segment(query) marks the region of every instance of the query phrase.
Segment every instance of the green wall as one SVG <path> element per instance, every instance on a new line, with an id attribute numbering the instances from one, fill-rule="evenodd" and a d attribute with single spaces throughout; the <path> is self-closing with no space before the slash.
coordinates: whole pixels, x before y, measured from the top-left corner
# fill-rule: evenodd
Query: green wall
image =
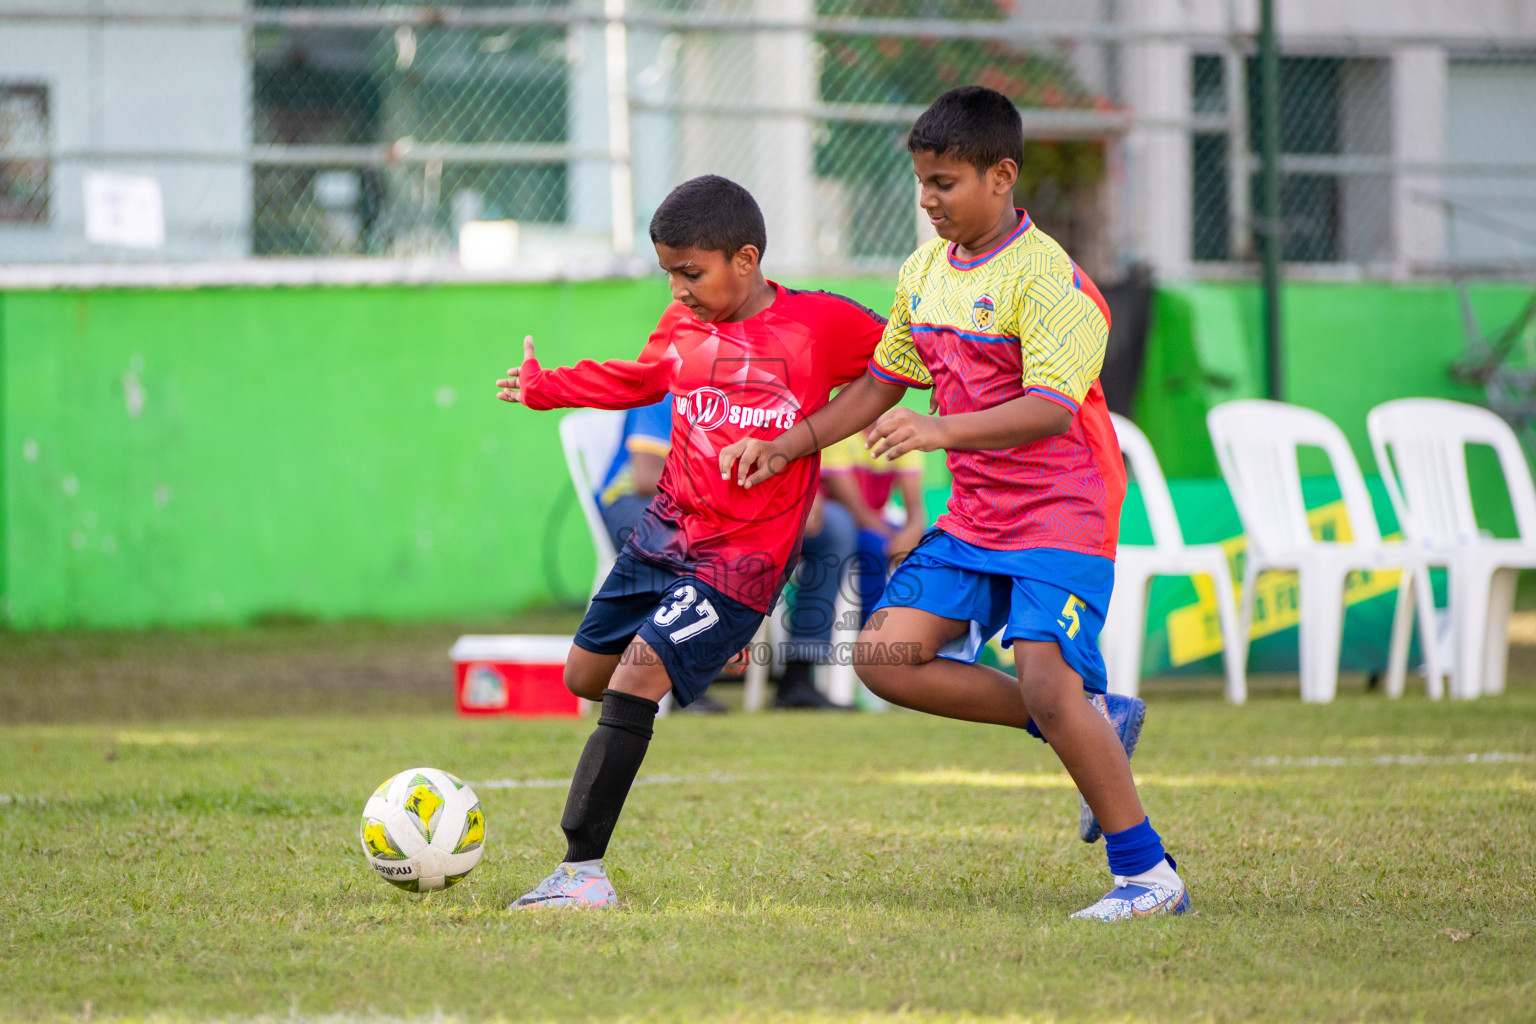
<path id="1" fill-rule="evenodd" d="M 0 588 L 7 622 L 16 628 L 240 621 L 263 615 L 438 617 L 491 615 L 557 599 L 584 599 L 592 570 L 591 547 L 571 493 L 557 435 L 558 413 L 536 413 L 495 401 L 493 381 L 521 356 L 521 337 L 531 332 L 546 365 L 637 354 L 669 295 L 660 275 L 647 279 L 534 285 L 150 289 L 0 293 L 0 532 Z M 842 282 L 843 290 L 879 309 L 889 308 L 888 283 Z"/>
<path id="2" fill-rule="evenodd" d="M 1376 470 L 1364 424 L 1367 412 L 1382 401 L 1405 396 L 1427 396 L 1482 403 L 1482 390 L 1452 381 L 1447 369 L 1465 353 L 1466 344 L 1456 289 L 1442 285 L 1290 282 L 1285 287 L 1282 303 L 1285 400 L 1324 411 L 1343 428 L 1367 474 Z M 1169 477 L 1207 477 L 1219 474 L 1203 419 L 1209 408 L 1231 399 L 1265 397 L 1260 291 L 1255 283 L 1165 285 L 1156 291 L 1144 373 L 1136 404 L 1136 420 L 1149 435 Z M 1471 302 L 1486 334 L 1494 334 L 1518 315 L 1530 298 L 1530 286 L 1485 284 L 1470 286 Z"/>
<path id="3" fill-rule="evenodd" d="M 231 622 L 272 614 L 406 618 L 493 616 L 533 604 L 585 598 L 593 559 L 559 451 L 555 413 L 534 413 L 494 401 L 493 381 L 520 356 L 522 335 L 533 333 L 545 365 L 636 354 L 668 297 L 660 275 L 646 279 L 547 284 L 21 291 L 0 293 L 0 581 L 5 621 L 17 628 Z M 1294 284 L 1286 299 L 1288 397 L 1323 410 L 1343 425 L 1370 473 L 1363 416 L 1378 401 L 1410 393 L 1480 398 L 1451 384 L 1445 370 L 1464 346 L 1452 288 Z M 1215 475 L 1203 414 L 1216 401 L 1260 393 L 1257 291 L 1249 285 L 1191 285 L 1160 288 L 1137 412 L 1172 477 Z M 1473 295 L 1490 329 L 1516 314 L 1525 292 L 1487 285 Z M 888 279 L 817 281 L 884 311 L 892 298 Z M 933 456 L 929 484 L 943 488 L 942 459 Z"/>

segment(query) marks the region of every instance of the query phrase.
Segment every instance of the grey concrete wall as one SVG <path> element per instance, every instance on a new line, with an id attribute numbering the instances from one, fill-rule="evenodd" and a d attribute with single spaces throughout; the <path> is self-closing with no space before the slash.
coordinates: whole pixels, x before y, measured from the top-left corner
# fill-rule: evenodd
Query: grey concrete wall
<path id="1" fill-rule="evenodd" d="M 249 146 L 252 73 L 244 29 L 237 25 L 196 25 L 71 22 L 3 22 L 7 8 L 36 10 L 42 5 L 24 0 L 0 0 L 0 82 L 45 84 L 48 91 L 51 149 L 63 155 L 51 168 L 50 218 L 46 225 L 0 224 L 0 262 L 30 262 L 141 259 L 228 259 L 248 255 L 251 214 L 251 177 L 241 158 Z M 88 245 L 84 235 L 83 174 L 92 169 L 154 176 L 161 182 L 167 223 L 165 249 L 151 252 Z M 51 0 L 49 10 L 110 13 L 147 7 L 127 0 Z M 199 10 L 240 10 L 244 0 L 200 0 Z M 114 159 L 92 159 L 90 153 L 113 153 Z"/>

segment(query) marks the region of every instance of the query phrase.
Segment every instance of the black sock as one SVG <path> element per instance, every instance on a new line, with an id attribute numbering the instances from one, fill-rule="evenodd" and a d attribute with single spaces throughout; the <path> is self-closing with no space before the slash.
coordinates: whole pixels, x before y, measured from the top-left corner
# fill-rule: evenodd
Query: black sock
<path id="1" fill-rule="evenodd" d="M 566 863 L 602 859 L 632 784 L 647 751 L 659 705 L 653 701 L 609 689 L 604 691 L 599 722 L 588 740 L 575 771 L 560 826 L 568 839 Z"/>

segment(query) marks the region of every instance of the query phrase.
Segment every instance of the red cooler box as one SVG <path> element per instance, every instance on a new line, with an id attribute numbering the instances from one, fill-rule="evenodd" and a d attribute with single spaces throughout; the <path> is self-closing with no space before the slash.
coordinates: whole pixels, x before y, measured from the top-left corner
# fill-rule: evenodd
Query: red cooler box
<path id="1" fill-rule="evenodd" d="M 572 637 L 543 635 L 467 635 L 458 639 L 449 652 L 455 664 L 458 711 L 463 715 L 556 716 L 579 716 L 582 712 L 582 701 L 566 688 L 563 681 L 564 664 L 572 645 Z"/>

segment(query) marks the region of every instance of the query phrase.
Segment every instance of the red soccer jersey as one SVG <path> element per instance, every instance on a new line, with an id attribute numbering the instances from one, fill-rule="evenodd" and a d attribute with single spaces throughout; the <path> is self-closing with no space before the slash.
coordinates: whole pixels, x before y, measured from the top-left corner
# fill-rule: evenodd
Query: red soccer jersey
<path id="1" fill-rule="evenodd" d="M 885 319 L 849 299 L 829 293 L 791 290 L 775 284 L 777 298 L 764 312 L 739 323 L 702 323 L 677 302 L 668 307 L 637 361 L 583 361 L 572 367 L 545 370 L 526 363 L 520 373 L 522 400 L 532 410 L 575 407 L 621 409 L 649 405 L 673 393 L 672 445 L 659 484 L 659 493 L 640 520 L 628 543 L 642 559 L 682 573 L 691 573 L 748 607 L 767 612 L 798 556 L 803 525 L 818 484 L 819 456 L 795 460 L 777 475 L 749 490 L 720 477 L 719 452 L 730 443 L 750 436 L 769 440 L 826 404 L 833 389 L 862 375 L 883 332 Z"/>

